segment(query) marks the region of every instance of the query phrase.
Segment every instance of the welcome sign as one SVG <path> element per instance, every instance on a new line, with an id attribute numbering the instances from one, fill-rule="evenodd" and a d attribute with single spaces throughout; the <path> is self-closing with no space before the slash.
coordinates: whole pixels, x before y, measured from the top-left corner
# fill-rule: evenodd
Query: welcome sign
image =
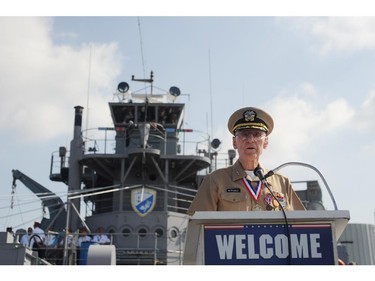
<path id="1" fill-rule="evenodd" d="M 204 226 L 204 245 L 205 253 L 204 257 L 206 265 L 315 265 L 333 265 L 337 262 L 335 261 L 333 245 L 335 245 L 333 238 L 332 229 L 330 224 L 288 224 L 289 234 L 286 230 L 285 224 L 262 224 L 210 225 L 208 224 Z"/>

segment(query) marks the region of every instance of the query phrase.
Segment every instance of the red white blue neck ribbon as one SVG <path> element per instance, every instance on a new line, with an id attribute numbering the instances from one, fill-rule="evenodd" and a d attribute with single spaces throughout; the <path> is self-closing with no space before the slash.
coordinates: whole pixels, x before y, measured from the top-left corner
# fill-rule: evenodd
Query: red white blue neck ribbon
<path id="1" fill-rule="evenodd" d="M 261 181 L 258 181 L 257 185 L 254 188 L 251 184 L 251 181 L 250 181 L 246 177 L 242 178 L 243 183 L 246 189 L 254 200 L 256 201 L 259 199 L 262 189 L 263 184 L 262 183 Z"/>

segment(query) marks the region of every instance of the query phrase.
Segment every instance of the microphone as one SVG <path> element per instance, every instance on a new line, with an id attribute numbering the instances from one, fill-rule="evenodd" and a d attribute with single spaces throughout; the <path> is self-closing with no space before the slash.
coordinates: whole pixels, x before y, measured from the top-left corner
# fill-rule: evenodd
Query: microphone
<path id="1" fill-rule="evenodd" d="M 274 173 L 272 170 L 265 175 L 263 169 L 258 165 L 254 170 L 253 172 L 255 176 L 257 176 L 265 186 L 274 198 L 276 201 L 280 201 L 277 198 L 274 194 L 272 190 L 270 189 L 266 180 L 266 178 L 273 175 Z M 278 205 L 281 207 L 282 211 L 284 211 L 284 209 L 281 204 Z"/>
<path id="2" fill-rule="evenodd" d="M 258 165 L 254 170 L 254 175 L 256 175 L 261 181 L 264 180 L 269 177 L 273 175 L 274 175 L 274 171 L 272 170 L 271 170 L 266 174 L 264 175 L 263 169 Z"/>
<path id="3" fill-rule="evenodd" d="M 256 176 L 262 181 L 264 181 L 266 178 L 264 174 L 263 169 L 258 165 L 254 170 L 254 172 L 253 170 L 255 176 Z"/>
<path id="4" fill-rule="evenodd" d="M 279 202 L 279 200 L 274 194 L 273 192 L 268 185 L 266 178 L 273 175 L 274 173 L 272 170 L 265 175 L 263 169 L 258 165 L 254 170 L 253 172 L 255 176 L 257 176 L 264 185 L 268 190 L 274 199 L 278 202 Z M 282 205 L 279 203 L 279 205 L 284 214 L 286 220 L 286 216 L 285 211 Z"/>

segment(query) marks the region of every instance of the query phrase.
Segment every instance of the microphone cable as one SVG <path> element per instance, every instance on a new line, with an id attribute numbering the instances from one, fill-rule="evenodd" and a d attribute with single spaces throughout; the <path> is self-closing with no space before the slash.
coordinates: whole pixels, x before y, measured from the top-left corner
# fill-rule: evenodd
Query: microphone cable
<path id="1" fill-rule="evenodd" d="M 282 211 L 284 218 L 285 223 L 284 224 L 286 229 L 286 233 L 288 246 L 288 264 L 292 266 L 291 240 L 290 235 L 289 224 L 284 208 L 278 199 L 268 185 L 268 184 L 265 178 L 273 175 L 273 171 L 272 174 L 268 173 L 264 176 L 263 169 L 259 166 L 257 166 L 254 170 L 254 174 L 259 178 L 271 194 L 273 198 L 277 201 Z"/>

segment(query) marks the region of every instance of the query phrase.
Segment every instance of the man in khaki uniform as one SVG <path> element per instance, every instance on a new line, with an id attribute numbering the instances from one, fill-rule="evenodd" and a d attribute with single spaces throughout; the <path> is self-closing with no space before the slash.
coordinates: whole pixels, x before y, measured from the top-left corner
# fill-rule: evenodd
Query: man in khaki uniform
<path id="1" fill-rule="evenodd" d="M 275 210 L 305 210 L 304 206 L 293 189 L 288 178 L 277 173 L 271 176 L 266 178 L 267 184 L 272 193 L 268 189 L 254 173 L 254 169 L 261 167 L 266 175 L 267 171 L 260 165 L 259 159 L 264 149 L 268 148 L 269 140 L 269 135 L 272 131 L 274 125 L 272 117 L 267 113 L 259 108 L 251 107 L 246 107 L 235 111 L 228 120 L 228 129 L 233 135 L 233 148 L 238 150 L 239 158 L 232 166 L 216 170 L 204 178 L 192 203 L 187 214 L 192 215 L 196 211 L 238 211 Z"/>

